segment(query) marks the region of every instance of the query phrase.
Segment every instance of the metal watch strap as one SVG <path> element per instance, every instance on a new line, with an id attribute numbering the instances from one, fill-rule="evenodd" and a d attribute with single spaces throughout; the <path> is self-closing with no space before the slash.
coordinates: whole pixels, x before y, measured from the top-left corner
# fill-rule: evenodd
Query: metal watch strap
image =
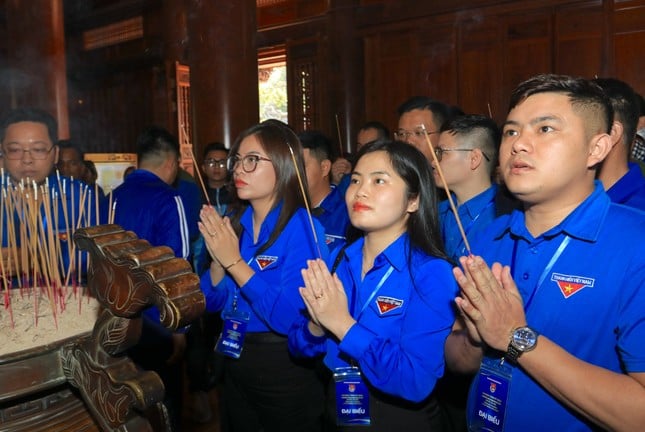
<path id="1" fill-rule="evenodd" d="M 523 352 L 518 349 L 511 343 L 508 344 L 507 350 L 504 356 L 505 359 L 510 362 L 515 364 Z"/>

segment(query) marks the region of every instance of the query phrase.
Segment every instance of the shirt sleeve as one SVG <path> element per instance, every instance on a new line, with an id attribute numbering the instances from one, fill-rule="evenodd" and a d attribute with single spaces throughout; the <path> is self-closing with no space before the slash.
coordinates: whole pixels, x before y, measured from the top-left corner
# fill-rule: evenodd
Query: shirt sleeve
<path id="1" fill-rule="evenodd" d="M 358 361 L 360 369 L 370 383 L 384 392 L 415 402 L 422 401 L 432 392 L 437 380 L 443 375 L 444 365 L 444 345 L 455 318 L 452 303 L 458 290 L 449 263 L 439 260 L 431 260 L 415 271 L 416 275 L 414 283 L 409 287 L 412 291 L 404 317 L 400 321 L 400 336 L 397 340 L 380 336 L 378 329 L 370 328 L 359 322 L 352 326 L 339 345 L 339 349 Z"/>
<path id="2" fill-rule="evenodd" d="M 645 344 L 642 343 L 645 339 L 645 322 L 643 310 L 645 302 L 645 264 L 639 255 L 635 254 L 631 258 L 634 263 L 629 277 L 631 289 L 624 289 L 625 295 L 623 299 L 619 316 L 617 345 L 619 354 L 627 372 L 630 373 L 641 373 L 645 372 Z"/>
<path id="3" fill-rule="evenodd" d="M 223 310 L 228 297 L 228 287 L 231 282 L 230 278 L 226 275 L 218 285 L 213 285 L 210 276 L 210 269 L 207 269 L 202 275 L 200 279 L 200 288 L 205 298 L 206 304 L 206 310 L 209 312 L 217 312 Z"/>
<path id="4" fill-rule="evenodd" d="M 171 248 L 177 257 L 187 259 L 189 255 L 189 251 L 190 245 L 186 217 L 181 197 L 177 195 L 166 200 L 163 213 L 160 211 L 158 214 L 158 222 L 155 226 L 157 240 L 155 240 L 156 243 L 166 245 Z"/>
<path id="5" fill-rule="evenodd" d="M 256 272 L 241 289 L 241 293 L 247 300 L 253 309 L 254 313 L 271 329 L 280 334 L 287 335 L 292 323 L 303 314 L 305 307 L 298 288 L 304 286 L 301 270 L 306 267 L 306 260 L 315 259 L 320 255 L 323 260 L 327 259 L 328 251 L 324 242 L 324 231 L 318 221 L 314 221 L 319 245 L 314 244 L 309 221 L 303 212 L 299 212 L 294 216 L 281 235 L 286 237 L 281 244 L 284 248 L 280 265 L 279 283 L 271 283 L 263 278 L 262 272 Z"/>
<path id="6" fill-rule="evenodd" d="M 327 351 L 325 350 L 327 338 L 325 335 L 321 336 L 314 336 L 309 330 L 308 326 L 309 318 L 305 316 L 302 316 L 295 321 L 289 330 L 288 337 L 288 342 L 289 350 L 295 357 L 315 357 L 323 354 Z"/>

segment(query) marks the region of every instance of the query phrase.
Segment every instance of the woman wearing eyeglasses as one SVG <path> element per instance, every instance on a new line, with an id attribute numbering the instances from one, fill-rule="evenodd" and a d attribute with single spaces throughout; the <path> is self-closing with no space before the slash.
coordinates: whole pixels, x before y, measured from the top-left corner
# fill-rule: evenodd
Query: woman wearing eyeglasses
<path id="1" fill-rule="evenodd" d="M 323 230 L 317 221 L 310 218 L 305 209 L 307 187 L 301 146 L 295 134 L 283 123 L 269 119 L 242 132 L 230 150 L 228 162 L 234 185 L 229 216 L 221 218 L 212 207 L 203 207 L 200 228 L 213 261 L 210 268 L 202 277 L 202 287 L 209 311 L 221 310 L 224 324 L 215 349 L 226 356 L 220 405 L 223 427 L 236 431 L 319 431 L 324 399 L 322 385 L 310 363 L 294 361 L 289 355 L 286 335 L 293 322 L 301 315 L 305 307 L 297 288 L 303 285 L 300 269 L 306 266 L 306 260 L 327 256 Z"/>

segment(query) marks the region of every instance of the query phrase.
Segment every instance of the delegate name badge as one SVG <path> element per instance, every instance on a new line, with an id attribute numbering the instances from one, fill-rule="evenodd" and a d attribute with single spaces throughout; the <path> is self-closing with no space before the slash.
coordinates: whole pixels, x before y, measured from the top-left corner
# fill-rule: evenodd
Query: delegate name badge
<path id="1" fill-rule="evenodd" d="M 224 312 L 223 317 L 223 327 L 216 345 L 216 351 L 224 355 L 237 359 L 240 357 L 242 350 L 247 327 L 250 317 L 249 313 L 235 310 L 229 310 Z"/>
<path id="2" fill-rule="evenodd" d="M 369 396 L 367 387 L 362 378 L 359 369 L 355 367 L 336 368 L 334 375 L 336 395 L 337 417 L 337 426 L 344 426 L 370 425 L 369 404 Z"/>
<path id="3" fill-rule="evenodd" d="M 480 370 L 473 383 L 475 392 L 471 392 L 468 403 L 468 431 L 502 432 L 504 428 L 504 420 L 512 373 L 512 367 L 505 363 L 503 359 L 490 358 L 485 356 L 480 366 Z"/>

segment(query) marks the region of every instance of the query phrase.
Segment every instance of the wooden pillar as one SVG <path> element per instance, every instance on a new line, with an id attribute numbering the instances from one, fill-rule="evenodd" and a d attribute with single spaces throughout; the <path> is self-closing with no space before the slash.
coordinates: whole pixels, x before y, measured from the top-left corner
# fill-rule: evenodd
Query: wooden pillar
<path id="1" fill-rule="evenodd" d="M 330 40 L 330 52 L 333 57 L 331 63 L 332 76 L 329 86 L 333 93 L 331 103 L 331 109 L 338 113 L 341 135 L 345 151 L 354 151 L 356 135 L 360 126 L 369 119 L 364 118 L 363 51 L 361 41 L 355 30 L 355 13 L 358 1 L 354 0 L 333 0 L 328 15 L 328 33 Z"/>
<path id="2" fill-rule="evenodd" d="M 223 142 L 229 147 L 240 132 L 258 122 L 259 114 L 258 79 L 258 70 L 256 40 L 257 27 L 256 22 L 256 0 L 211 0 L 207 1 L 189 0 L 188 27 L 188 57 L 190 69 L 191 93 L 193 112 L 193 139 L 197 155 L 206 143 L 217 140 Z"/>
<path id="3" fill-rule="evenodd" d="M 8 53 L 8 63 L 12 70 L 11 79 L 11 104 L 13 108 L 19 107 L 32 106 L 46 110 L 57 118 L 60 138 L 69 138 L 69 120 L 66 67 L 63 0 L 7 0 L 6 7 L 8 37 L 11 49 Z"/>

